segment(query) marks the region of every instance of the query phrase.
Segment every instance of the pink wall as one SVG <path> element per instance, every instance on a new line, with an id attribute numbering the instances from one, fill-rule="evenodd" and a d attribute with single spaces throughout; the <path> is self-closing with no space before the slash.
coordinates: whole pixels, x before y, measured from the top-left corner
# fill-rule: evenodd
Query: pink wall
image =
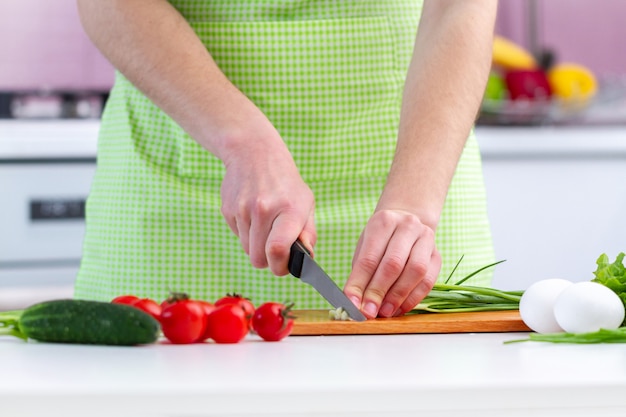
<path id="1" fill-rule="evenodd" d="M 113 70 L 111 66 L 93 46 L 82 29 L 77 12 L 75 0 L 0 0 L 0 90 L 23 89 L 63 89 L 108 89 L 113 82 Z"/>
<path id="2" fill-rule="evenodd" d="M 0 0 L 0 89 L 67 88 L 75 89 L 94 88 L 109 88 L 113 79 L 113 71 L 110 65 L 92 45 L 82 29 L 76 10 L 75 0 Z M 556 49 L 559 61 L 574 61 L 588 66 L 599 75 L 626 74 L 626 0 L 535 0 L 539 11 L 539 32 L 541 44 Z M 526 12 L 530 0 L 501 0 L 496 31 L 527 46 Z"/>
<path id="3" fill-rule="evenodd" d="M 587 66 L 600 76 L 626 75 L 626 1 L 622 0 L 532 0 L 536 3 L 538 39 L 540 46 L 552 49 L 556 52 L 558 62 L 570 61 L 579 63 Z M 508 37 L 528 47 L 528 13 L 531 0 L 500 0 L 500 4 L 496 32 Z"/>

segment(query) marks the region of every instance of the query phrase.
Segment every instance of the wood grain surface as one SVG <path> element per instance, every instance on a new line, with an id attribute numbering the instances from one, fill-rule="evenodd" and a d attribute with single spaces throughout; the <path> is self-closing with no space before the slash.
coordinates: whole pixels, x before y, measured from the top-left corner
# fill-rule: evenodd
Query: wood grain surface
<path id="1" fill-rule="evenodd" d="M 329 310 L 296 310 L 292 313 L 297 317 L 294 324 L 292 335 L 348 335 L 397 334 L 440 333 L 478 333 L 501 332 L 527 332 L 531 330 L 523 323 L 518 310 L 506 311 L 455 313 L 433 313 L 413 314 L 392 318 L 378 318 L 363 322 L 330 320 L 329 315 Z"/>

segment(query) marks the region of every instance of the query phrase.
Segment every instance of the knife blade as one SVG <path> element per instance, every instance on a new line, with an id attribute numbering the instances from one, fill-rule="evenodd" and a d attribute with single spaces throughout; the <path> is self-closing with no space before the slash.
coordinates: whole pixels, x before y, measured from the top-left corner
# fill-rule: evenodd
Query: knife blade
<path id="1" fill-rule="evenodd" d="M 290 273 L 304 282 L 312 286 L 335 308 L 343 308 L 352 319 L 356 321 L 364 321 L 367 319 L 319 265 L 314 261 L 309 252 L 298 239 L 291 247 L 288 268 Z"/>

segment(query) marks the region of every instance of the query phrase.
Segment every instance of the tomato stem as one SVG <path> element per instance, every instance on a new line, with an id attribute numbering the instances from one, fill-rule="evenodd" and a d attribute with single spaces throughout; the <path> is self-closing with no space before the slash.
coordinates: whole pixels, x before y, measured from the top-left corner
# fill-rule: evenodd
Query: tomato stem
<path id="1" fill-rule="evenodd" d="M 180 292 L 170 291 L 170 294 L 166 301 L 168 303 L 174 303 L 186 300 L 190 299 L 188 294 L 184 292 Z"/>

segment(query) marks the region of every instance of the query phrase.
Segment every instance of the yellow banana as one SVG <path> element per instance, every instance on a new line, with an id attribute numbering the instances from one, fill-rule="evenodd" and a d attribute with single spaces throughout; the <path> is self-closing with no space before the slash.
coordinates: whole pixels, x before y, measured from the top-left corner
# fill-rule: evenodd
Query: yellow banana
<path id="1" fill-rule="evenodd" d="M 538 66 L 536 59 L 532 55 L 532 54 L 517 44 L 508 39 L 495 34 L 493 44 L 493 53 L 492 60 L 493 64 L 501 67 L 505 69 L 536 69 Z"/>

